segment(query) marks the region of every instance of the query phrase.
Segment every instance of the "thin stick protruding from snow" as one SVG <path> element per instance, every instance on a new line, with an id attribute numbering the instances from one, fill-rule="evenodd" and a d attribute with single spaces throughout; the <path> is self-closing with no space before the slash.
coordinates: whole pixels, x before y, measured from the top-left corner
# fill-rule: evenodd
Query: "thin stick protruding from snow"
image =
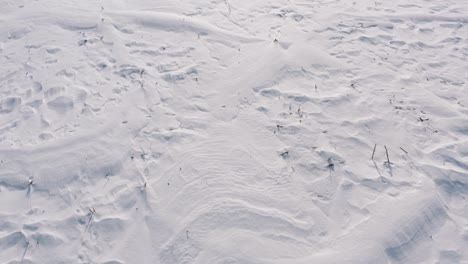
<path id="1" fill-rule="evenodd" d="M 373 160 L 374 158 L 374 156 L 377 144 L 375 144 L 374 147 L 371 159 Z"/>
<path id="2" fill-rule="evenodd" d="M 408 153 L 406 150 L 401 147 L 399 148 L 406 153 L 407 155 Z"/>
<path id="3" fill-rule="evenodd" d="M 90 213 L 90 216 L 85 230 L 85 234 L 87 232 L 89 227 L 94 215 L 96 214 L 96 211 L 93 206 L 91 210 L 91 208 L 89 209 Z"/>
<path id="4" fill-rule="evenodd" d="M 386 151 L 387 161 L 389 165 L 391 163 L 389 159 L 389 156 L 387 147 L 384 145 Z"/>
<path id="5" fill-rule="evenodd" d="M 27 240 L 26 242 L 26 246 L 21 259 L 20 264 L 22 264 L 24 260 L 26 254 L 28 250 L 30 242 Z"/>

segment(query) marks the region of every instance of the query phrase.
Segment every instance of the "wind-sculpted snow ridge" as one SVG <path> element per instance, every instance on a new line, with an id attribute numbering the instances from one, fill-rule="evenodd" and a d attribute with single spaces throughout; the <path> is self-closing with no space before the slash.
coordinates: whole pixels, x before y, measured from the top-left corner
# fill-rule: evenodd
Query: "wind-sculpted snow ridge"
<path id="1" fill-rule="evenodd" d="M 0 11 L 0 263 L 88 263 L 111 264 L 136 263 L 224 263 L 468 263 L 468 91 L 468 3 L 461 1 L 316 1 L 148 1 L 19 1 L 5 0 Z"/>

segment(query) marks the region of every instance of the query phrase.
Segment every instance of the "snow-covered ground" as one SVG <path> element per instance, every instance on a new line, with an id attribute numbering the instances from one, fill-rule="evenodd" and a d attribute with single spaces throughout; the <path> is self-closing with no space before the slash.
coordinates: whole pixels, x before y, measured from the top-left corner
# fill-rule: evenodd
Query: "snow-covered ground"
<path id="1" fill-rule="evenodd" d="M 0 5 L 0 263 L 162 263 L 237 264 L 250 263 L 468 263 L 468 1 L 459 0 L 372 1 L 318 0 L 189 0 L 185 1 L 117 0 L 1 0 Z"/>

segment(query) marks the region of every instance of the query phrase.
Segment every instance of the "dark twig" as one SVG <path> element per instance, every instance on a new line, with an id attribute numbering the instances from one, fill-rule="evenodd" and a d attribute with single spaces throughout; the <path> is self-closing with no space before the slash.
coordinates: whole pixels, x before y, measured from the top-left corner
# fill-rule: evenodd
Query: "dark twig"
<path id="1" fill-rule="evenodd" d="M 372 156 L 371 158 L 373 161 L 374 157 L 374 156 L 377 144 L 375 144 L 373 150 Z"/>
<path id="2" fill-rule="evenodd" d="M 25 249 L 22 256 L 20 264 L 24 263 L 23 262 L 29 247 L 30 242 L 27 240 L 26 243 Z"/>
<path id="3" fill-rule="evenodd" d="M 387 147 L 384 145 L 386 152 L 387 160 L 388 164 L 392 164 L 391 163 L 389 159 L 389 156 Z"/>
<path id="4" fill-rule="evenodd" d="M 401 147 L 399 148 L 406 153 L 407 155 L 408 153 L 406 150 Z"/>
<path id="5" fill-rule="evenodd" d="M 91 207 L 89 210 L 90 214 L 87 225 L 85 231 L 86 232 L 87 232 L 92 220 L 94 215 L 96 214 L 96 211 L 93 206 L 91 210 Z"/>

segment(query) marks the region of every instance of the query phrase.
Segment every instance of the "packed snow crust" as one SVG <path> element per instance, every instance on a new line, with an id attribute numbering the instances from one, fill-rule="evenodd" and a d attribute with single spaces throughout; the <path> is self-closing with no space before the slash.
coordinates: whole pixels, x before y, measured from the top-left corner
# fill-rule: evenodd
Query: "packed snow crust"
<path id="1" fill-rule="evenodd" d="M 468 263 L 468 1 L 454 0 L 377 1 L 311 0 L 201 0 L 173 1 L 127 0 L 1 0 L 0 5 L 0 263 L 90 263 L 111 264 L 132 263 L 265 264 L 354 263 Z"/>

